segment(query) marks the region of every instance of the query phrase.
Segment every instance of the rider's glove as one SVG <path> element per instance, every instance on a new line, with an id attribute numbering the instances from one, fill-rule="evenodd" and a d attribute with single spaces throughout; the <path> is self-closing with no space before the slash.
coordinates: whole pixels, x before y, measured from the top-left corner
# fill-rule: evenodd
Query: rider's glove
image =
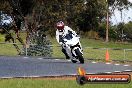
<path id="1" fill-rule="evenodd" d="M 61 45 L 64 43 L 60 42 L 58 43 Z"/>
<path id="2" fill-rule="evenodd" d="M 64 43 L 60 46 L 65 47 L 66 47 L 66 43 L 65 45 Z"/>

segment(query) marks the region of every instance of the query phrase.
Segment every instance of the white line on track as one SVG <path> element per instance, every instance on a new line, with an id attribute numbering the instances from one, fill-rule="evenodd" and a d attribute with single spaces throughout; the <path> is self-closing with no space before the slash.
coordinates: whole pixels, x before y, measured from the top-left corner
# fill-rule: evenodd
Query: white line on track
<path id="1" fill-rule="evenodd" d="M 110 64 L 112 63 L 105 63 L 109 65 Z"/>
<path id="2" fill-rule="evenodd" d="M 58 61 L 59 60 L 61 59 L 54 59 Z"/>
<path id="3" fill-rule="evenodd" d="M 40 59 L 44 59 L 42 58 L 37 58 Z"/>
<path id="4" fill-rule="evenodd" d="M 123 65 L 126 66 L 130 66 L 128 65 Z"/>
<path id="5" fill-rule="evenodd" d="M 120 71 L 113 71 L 116 72 L 122 72 Z"/>
<path id="6" fill-rule="evenodd" d="M 22 76 L 25 77 L 37 77 L 35 78 L 40 77 L 42 76 L 40 76 Z"/>
<path id="7" fill-rule="evenodd" d="M 78 75 L 76 74 L 69 74 L 72 75 Z"/>
<path id="8" fill-rule="evenodd" d="M 92 61 L 94 62 L 91 63 L 98 63 L 96 62 Z"/>
<path id="9" fill-rule="evenodd" d="M 119 64 L 114 64 L 117 65 L 121 65 Z"/>
<path id="10" fill-rule="evenodd" d="M 30 58 L 28 57 L 22 57 L 25 58 Z"/>
<path id="11" fill-rule="evenodd" d="M 132 70 L 123 70 L 127 72 L 132 71 Z"/>
<path id="12" fill-rule="evenodd" d="M 107 73 L 113 73 L 111 72 L 104 72 Z"/>
<path id="13" fill-rule="evenodd" d="M 14 78 L 12 77 L 0 77 L 1 78 L 5 79 L 4 78 L 6 79 L 11 78 Z"/>
<path id="14" fill-rule="evenodd" d="M 94 73 L 87 73 L 90 74 L 96 74 Z"/>

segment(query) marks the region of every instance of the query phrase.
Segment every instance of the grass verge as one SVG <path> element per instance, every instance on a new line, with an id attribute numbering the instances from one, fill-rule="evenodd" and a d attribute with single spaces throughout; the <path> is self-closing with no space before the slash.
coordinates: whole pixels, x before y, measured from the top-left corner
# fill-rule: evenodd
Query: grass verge
<path id="1" fill-rule="evenodd" d="M 1 78 L 0 83 L 0 88 L 131 88 L 132 86 L 132 82 L 128 84 L 86 84 L 82 86 L 77 84 L 76 80 L 60 80 L 44 79 L 36 79 L 38 80 L 34 79 L 8 79 L 2 80 Z"/>

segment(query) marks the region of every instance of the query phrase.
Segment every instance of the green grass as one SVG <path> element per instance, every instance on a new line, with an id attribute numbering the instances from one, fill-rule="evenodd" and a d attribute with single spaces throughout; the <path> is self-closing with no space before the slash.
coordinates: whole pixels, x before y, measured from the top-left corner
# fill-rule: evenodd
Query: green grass
<path id="1" fill-rule="evenodd" d="M 50 79 L 52 80 L 48 79 L 3 79 L 5 80 L 1 79 L 0 82 L 0 88 L 131 88 L 132 86 L 132 82 L 128 84 L 86 84 L 82 86 L 77 84 L 76 80 L 54 80 Z"/>
<path id="2" fill-rule="evenodd" d="M 80 39 L 83 46 L 85 47 L 89 46 L 87 47 L 101 48 L 105 48 L 103 47 L 108 48 L 123 48 L 121 49 L 125 48 L 126 50 L 126 48 L 130 49 L 131 48 L 132 50 L 132 43 L 125 43 L 113 42 L 111 41 L 107 43 L 105 41 L 90 39 L 86 38 L 82 38 Z"/>
<path id="3" fill-rule="evenodd" d="M 128 84 L 88 84 L 82 85 L 82 86 L 77 84 L 76 81 L 77 80 L 52 80 L 48 79 L 50 80 L 46 79 L 47 80 L 43 79 L 36 79 L 38 80 L 34 79 L 10 79 L 6 80 L 8 79 L 2 80 L 1 78 L 0 83 L 0 88 L 106 88 L 107 85 L 107 88 L 131 88 L 132 86 L 132 82 Z"/>
<path id="4" fill-rule="evenodd" d="M 0 34 L 0 42 L 4 40 L 5 38 L 3 37 L 5 36 Z"/>
<path id="5" fill-rule="evenodd" d="M 0 44 L 0 55 L 6 55 L 6 56 L 15 56 L 18 55 L 18 53 L 14 46 L 13 46 L 13 44 L 9 44 L 10 42 L 6 42 L 7 44 Z M 0 34 L 0 43 L 2 42 L 3 43 L 5 42 L 5 37 L 4 37 L 5 35 L 4 34 L 3 35 Z M 25 33 L 22 33 L 20 35 L 22 39 L 24 39 L 25 42 Z M 18 43 L 19 44 L 18 47 L 21 49 L 22 45 L 20 45 L 20 42 L 16 39 L 16 43 Z M 15 35 L 13 35 L 13 38 Z M 11 43 L 12 43 L 12 42 Z"/>
<path id="6" fill-rule="evenodd" d="M 7 45 L 1 44 L 0 47 L 0 55 L 1 55 L 14 56 L 18 54 L 18 53 L 14 46 L 10 44 L 5 44 Z"/>

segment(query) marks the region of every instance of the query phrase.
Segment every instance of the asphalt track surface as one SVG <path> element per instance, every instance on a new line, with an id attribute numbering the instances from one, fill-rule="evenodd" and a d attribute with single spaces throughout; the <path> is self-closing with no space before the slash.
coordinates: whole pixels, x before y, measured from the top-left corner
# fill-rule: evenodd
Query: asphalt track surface
<path id="1" fill-rule="evenodd" d="M 88 74 L 97 73 L 108 73 L 119 72 L 123 72 L 132 71 L 132 66 L 126 65 L 117 64 L 103 63 L 89 62 L 85 62 L 85 64 L 78 64 L 80 63 L 73 64 L 71 61 L 58 59 L 50 59 L 39 57 L 25 57 L 20 56 L 12 57 L 4 56 L 0 56 L 0 78 L 5 78 L 22 77 L 43 77 L 52 76 L 56 76 L 77 75 L 77 70 L 79 66 L 83 67 L 86 71 Z"/>

